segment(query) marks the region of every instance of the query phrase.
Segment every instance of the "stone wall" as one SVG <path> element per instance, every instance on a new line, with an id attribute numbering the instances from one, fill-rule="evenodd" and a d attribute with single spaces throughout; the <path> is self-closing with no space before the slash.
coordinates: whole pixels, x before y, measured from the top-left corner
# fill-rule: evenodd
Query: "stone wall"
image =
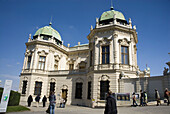
<path id="1" fill-rule="evenodd" d="M 124 79 L 119 79 L 119 93 L 130 93 L 132 95 L 133 92 L 140 93 L 141 88 L 142 90 L 147 92 L 148 96 L 148 100 L 150 101 L 156 99 L 154 98 L 155 96 L 155 89 L 157 89 L 159 91 L 161 99 L 164 99 L 164 92 L 165 88 L 168 88 L 170 91 L 170 75 L 165 75 L 167 76 L 156 76 L 148 77 L 136 78 L 126 79 L 128 78 Z"/>

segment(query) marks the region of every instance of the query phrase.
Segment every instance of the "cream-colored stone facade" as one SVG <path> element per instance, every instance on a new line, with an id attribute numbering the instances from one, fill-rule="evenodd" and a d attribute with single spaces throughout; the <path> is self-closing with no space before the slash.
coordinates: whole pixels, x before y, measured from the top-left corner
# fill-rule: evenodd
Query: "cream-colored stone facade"
<path id="1" fill-rule="evenodd" d="M 66 95 L 67 104 L 83 105 L 88 106 L 92 106 L 92 102 L 91 99 L 95 99 L 94 106 L 103 106 L 105 100 L 101 98 L 101 92 L 106 91 L 105 89 L 101 91 L 102 83 L 100 82 L 108 82 L 107 89 L 115 93 L 123 92 L 121 91 L 119 79 L 146 77 L 150 77 L 150 70 L 149 68 L 143 71 L 140 71 L 137 64 L 137 46 L 138 39 L 137 37 L 136 26 L 132 27 L 131 19 L 129 19 L 129 22 L 123 20 L 124 24 L 113 16 L 113 21 L 106 24 L 100 23 L 98 17 L 96 20 L 96 24 L 95 28 L 91 27 L 90 33 L 87 37 L 90 43 L 84 44 L 79 44 L 73 47 L 65 46 L 61 43 L 62 44 L 57 44 L 53 36 L 48 36 L 48 39 L 44 39 L 44 34 L 32 37 L 30 34 L 26 47 L 25 57 L 22 71 L 20 77 L 20 85 L 19 90 L 21 93 L 21 101 L 26 101 L 29 95 L 32 95 L 35 99 L 36 82 L 42 82 L 40 94 L 41 94 L 41 99 L 44 95 L 49 96 L 50 90 L 50 83 L 54 83 L 54 91 L 57 97 L 57 103 L 59 103 L 60 98 L 64 95 L 63 91 L 66 90 Z M 82 89 L 81 98 L 76 98 L 76 83 L 82 83 L 82 87 L 79 89 Z M 127 56 L 123 59 L 126 59 L 127 64 L 122 64 L 122 46 L 127 48 Z M 106 45 L 108 49 L 107 54 L 103 52 Z M 24 81 L 26 81 L 26 86 L 24 85 Z M 23 93 L 23 88 L 25 90 Z M 105 61 L 102 59 L 106 59 Z"/>

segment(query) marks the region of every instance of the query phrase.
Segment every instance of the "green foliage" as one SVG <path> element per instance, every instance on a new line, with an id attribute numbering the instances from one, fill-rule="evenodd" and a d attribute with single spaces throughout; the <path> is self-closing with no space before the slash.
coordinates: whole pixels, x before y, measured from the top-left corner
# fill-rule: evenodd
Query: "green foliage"
<path id="1" fill-rule="evenodd" d="M 20 93 L 16 92 L 12 90 L 11 89 L 9 101 L 8 104 L 8 106 L 15 106 L 19 105 L 20 97 Z M 3 92 L 3 88 L 0 88 L 0 99 L 1 99 Z"/>
<path id="2" fill-rule="evenodd" d="M 20 106 L 8 106 L 7 108 L 7 112 L 13 112 L 26 111 L 30 111 L 30 109 L 26 107 L 22 106 L 18 105 Z"/>

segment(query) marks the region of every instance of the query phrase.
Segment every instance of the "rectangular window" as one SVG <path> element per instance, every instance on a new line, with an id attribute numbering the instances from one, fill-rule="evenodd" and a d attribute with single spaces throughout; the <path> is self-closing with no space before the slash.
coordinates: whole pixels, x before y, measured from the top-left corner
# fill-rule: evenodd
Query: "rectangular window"
<path id="1" fill-rule="evenodd" d="M 27 82 L 28 81 L 23 81 L 22 94 L 26 94 Z"/>
<path id="2" fill-rule="evenodd" d="M 106 99 L 106 95 L 109 90 L 109 81 L 100 81 L 100 100 L 105 100 Z"/>
<path id="3" fill-rule="evenodd" d="M 88 92 L 87 99 L 91 99 L 91 82 L 88 82 Z"/>
<path id="4" fill-rule="evenodd" d="M 50 92 L 53 91 L 54 93 L 55 89 L 55 82 L 50 82 Z"/>
<path id="5" fill-rule="evenodd" d="M 76 83 L 76 89 L 75 98 L 78 99 L 82 99 L 82 87 L 83 83 Z"/>
<path id="6" fill-rule="evenodd" d="M 94 51 L 90 51 L 90 66 L 92 66 L 92 62 L 93 54 L 92 56 L 93 52 Z"/>
<path id="7" fill-rule="evenodd" d="M 31 61 L 31 57 L 33 56 L 28 56 L 27 63 L 27 69 L 30 69 Z"/>
<path id="8" fill-rule="evenodd" d="M 129 64 L 129 58 L 128 55 L 129 57 L 128 51 L 128 47 L 124 46 L 121 46 L 121 60 L 122 64 Z"/>
<path id="9" fill-rule="evenodd" d="M 46 57 L 44 56 L 40 56 L 39 61 L 38 69 L 44 70 L 45 66 L 45 61 Z"/>
<path id="10" fill-rule="evenodd" d="M 42 83 L 43 82 L 37 82 L 36 80 L 35 84 L 34 95 L 41 95 Z"/>
<path id="11" fill-rule="evenodd" d="M 74 68 L 74 64 L 69 64 L 69 70 L 73 70 Z"/>
<path id="12" fill-rule="evenodd" d="M 110 53 L 109 48 L 109 46 L 102 46 L 102 64 L 109 64 L 110 63 L 110 59 L 109 58 L 110 56 L 109 51 Z"/>

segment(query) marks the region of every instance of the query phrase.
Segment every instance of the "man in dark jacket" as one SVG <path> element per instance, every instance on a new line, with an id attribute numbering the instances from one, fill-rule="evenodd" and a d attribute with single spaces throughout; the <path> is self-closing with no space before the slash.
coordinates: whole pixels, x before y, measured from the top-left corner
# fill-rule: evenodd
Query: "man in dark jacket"
<path id="1" fill-rule="evenodd" d="M 108 91 L 106 101 L 105 111 L 104 114 L 117 114 L 117 110 L 116 101 L 114 97 L 113 96 L 111 91 Z"/>
<path id="2" fill-rule="evenodd" d="M 31 105 L 31 103 L 33 100 L 32 96 L 30 95 L 27 100 L 28 104 L 28 107 L 32 106 Z"/>
<path id="3" fill-rule="evenodd" d="M 43 104 L 43 106 L 44 108 L 47 101 L 47 99 L 45 95 L 44 96 L 42 100 Z"/>

